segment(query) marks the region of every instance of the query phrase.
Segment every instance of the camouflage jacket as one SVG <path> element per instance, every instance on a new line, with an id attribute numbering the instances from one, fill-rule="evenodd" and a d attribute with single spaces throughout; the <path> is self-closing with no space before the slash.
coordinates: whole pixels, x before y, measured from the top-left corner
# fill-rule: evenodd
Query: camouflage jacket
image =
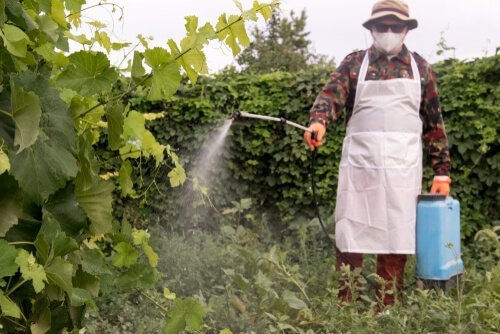
<path id="1" fill-rule="evenodd" d="M 442 117 L 435 75 L 430 65 L 420 55 L 413 53 L 421 78 L 422 93 L 420 111 L 420 117 L 423 123 L 423 140 L 429 147 L 431 165 L 436 175 L 448 175 L 451 167 L 448 142 Z M 335 71 L 331 73 L 329 82 L 325 85 L 313 104 L 310 114 L 310 123 L 320 122 L 326 125 L 339 118 L 345 107 L 346 113 L 346 124 L 348 123 L 353 109 L 358 79 L 358 75 L 366 50 L 350 53 Z M 401 52 L 389 60 L 386 55 L 377 50 L 372 46 L 370 50 L 368 67 L 366 80 L 384 80 L 396 78 L 412 78 L 410 51 L 404 45 Z"/>

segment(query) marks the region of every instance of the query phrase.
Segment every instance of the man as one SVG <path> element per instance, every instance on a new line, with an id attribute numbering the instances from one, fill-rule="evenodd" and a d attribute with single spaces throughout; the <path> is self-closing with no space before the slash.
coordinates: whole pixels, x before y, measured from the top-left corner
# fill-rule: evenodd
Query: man
<path id="1" fill-rule="evenodd" d="M 316 99 L 312 108 L 309 128 L 317 133 L 317 140 L 312 139 L 310 133 L 305 133 L 305 140 L 311 149 L 321 146 L 327 125 L 339 117 L 344 108 L 346 109 L 346 135 L 344 139 L 339 172 L 335 218 L 336 223 L 335 230 L 336 244 L 341 253 L 337 255 L 337 270 L 343 265 L 362 267 L 363 253 L 377 254 L 377 274 L 388 282 L 385 287 L 379 287 L 377 294 L 386 305 L 394 303 L 395 295 L 383 292 L 392 289 L 392 282 L 396 280 L 398 291 L 403 287 L 404 268 L 408 254 L 415 254 L 415 230 L 417 195 L 421 193 L 422 171 L 422 140 L 429 145 L 430 162 L 435 174 L 431 191 L 449 195 L 450 161 L 447 138 L 441 114 L 435 75 L 427 62 L 418 54 L 410 52 L 403 43 L 407 32 L 417 27 L 417 21 L 409 16 L 409 6 L 401 0 L 381 0 L 374 4 L 371 17 L 362 25 L 371 31 L 374 43 L 369 49 L 349 54 L 332 74 L 330 79 Z M 344 301 L 352 300 L 351 292 L 341 283 L 340 298 Z"/>

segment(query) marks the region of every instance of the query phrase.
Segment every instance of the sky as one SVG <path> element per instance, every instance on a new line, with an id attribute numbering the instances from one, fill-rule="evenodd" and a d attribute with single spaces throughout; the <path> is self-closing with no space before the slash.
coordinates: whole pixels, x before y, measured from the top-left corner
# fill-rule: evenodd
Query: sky
<path id="1" fill-rule="evenodd" d="M 419 26 L 408 33 L 405 42 L 409 49 L 417 52 L 432 63 L 441 59 L 445 56 L 453 56 L 460 59 L 469 59 L 495 54 L 495 49 L 500 46 L 500 0 L 406 0 L 410 8 L 410 16 L 418 20 Z M 166 41 L 171 38 L 179 42 L 185 35 L 185 16 L 194 15 L 199 17 L 200 26 L 209 21 L 215 26 L 220 13 L 238 14 L 239 10 L 232 0 L 112 0 L 123 7 L 123 21 L 118 21 L 120 10 L 112 14 L 109 6 L 98 7 L 85 12 L 87 16 L 107 23 L 115 41 L 123 41 L 136 42 L 138 33 L 152 38 L 151 46 L 166 46 Z M 371 33 L 360 25 L 370 17 L 373 0 L 283 0 L 281 7 L 282 13 L 288 16 L 291 10 L 298 13 L 305 8 L 308 17 L 306 31 L 308 31 L 314 52 L 333 57 L 338 64 L 349 52 L 369 47 L 372 42 Z M 214 73 L 230 64 L 236 64 L 230 50 L 219 42 L 215 41 L 206 46 L 205 51 L 210 72 Z M 442 56 L 436 55 L 437 45 L 443 36 L 446 45 L 455 49 Z M 263 29 L 266 25 L 261 18 L 257 23 L 246 23 L 249 32 L 255 24 Z M 119 53 L 111 56 L 112 61 L 116 66 L 123 57 Z M 250 8 L 254 0 L 240 0 L 244 9 Z"/>

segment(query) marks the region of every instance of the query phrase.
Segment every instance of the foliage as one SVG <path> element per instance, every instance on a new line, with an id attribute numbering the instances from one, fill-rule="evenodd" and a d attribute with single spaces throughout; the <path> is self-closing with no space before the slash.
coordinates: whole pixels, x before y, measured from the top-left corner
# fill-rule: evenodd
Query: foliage
<path id="1" fill-rule="evenodd" d="M 275 71 L 296 72 L 303 70 L 313 65 L 333 66 L 333 60 L 327 61 L 324 56 L 314 54 L 311 50 L 311 42 L 308 38 L 309 32 L 305 32 L 307 17 L 305 9 L 297 17 L 292 10 L 289 18 L 282 16 L 277 10 L 267 23 L 263 31 L 256 26 L 252 32 L 252 41 L 249 46 L 238 55 L 237 60 L 238 64 L 242 66 L 244 72 L 257 73 L 267 73 Z"/>
<path id="2" fill-rule="evenodd" d="M 272 244 L 251 228 L 244 228 L 231 219 L 224 222 L 218 235 L 197 231 L 185 237 L 170 233 L 160 228 L 154 228 L 152 243 L 162 253 L 171 254 L 166 258 L 162 257 L 159 266 L 165 273 L 163 284 L 171 286 L 173 291 L 183 294 L 190 294 L 206 307 L 205 325 L 199 328 L 198 333 L 219 333 L 224 330 L 234 333 L 401 333 L 411 332 L 420 333 L 434 332 L 445 333 L 493 333 L 498 331 L 500 299 L 499 290 L 500 269 L 497 258 L 483 263 L 485 271 L 479 271 L 472 265 L 468 266 L 458 287 L 449 292 L 416 289 L 412 283 L 405 289 L 403 301 L 375 315 L 372 310 L 378 304 L 373 291 L 363 280 L 360 287 L 361 299 L 341 306 L 337 296 L 339 273 L 333 271 L 334 265 L 330 247 L 326 241 L 316 221 L 305 222 L 297 220 L 288 231 L 288 236 L 284 241 Z M 109 319 L 119 318 L 123 306 L 129 316 L 120 322 L 131 332 L 140 328 L 148 328 L 152 333 L 155 323 L 161 320 L 161 315 L 149 312 L 152 301 L 170 306 L 173 302 L 166 300 L 159 290 L 148 290 L 149 300 L 132 293 L 126 300 L 119 296 L 119 304 L 108 299 L 103 306 Z M 478 239 L 477 244 L 487 254 L 494 251 L 493 245 Z M 103 321 L 100 327 L 110 333 L 119 326 L 119 320 L 112 327 Z M 368 258 L 365 267 L 366 272 L 374 272 L 374 258 Z M 406 271 L 406 282 L 412 282 L 414 270 L 410 263 Z M 360 273 L 343 272 L 352 282 Z M 244 213 L 255 214 L 255 208 L 248 208 Z M 179 272 L 190 281 L 181 282 Z"/>
<path id="3" fill-rule="evenodd" d="M 150 47 L 142 36 L 130 52 L 134 51 L 133 61 L 127 69 L 111 67 L 108 57 L 112 50 L 121 50 L 131 44 L 112 42 L 105 24 L 85 18 L 81 13 L 90 8 L 115 4 L 101 3 L 86 6 L 86 1 L 38 1 L 0 0 L 0 9 L 0 160 L 0 262 L 2 266 L 0 280 L 0 327 L 3 332 L 57 333 L 82 328 L 86 309 L 96 310 L 94 299 L 100 293 L 137 288 L 144 289 L 154 286 L 160 276 L 157 270 L 158 256 L 149 243 L 149 235 L 146 231 L 134 228 L 125 220 L 113 221 L 113 208 L 122 196 L 145 198 L 147 191 L 137 194 L 130 178 L 134 169 L 143 160 L 153 160 L 157 172 L 163 167 L 170 171 L 172 186 L 184 183 L 185 175 L 176 155 L 166 143 L 161 144 L 145 126 L 145 116 L 129 107 L 124 96 L 134 90 L 145 92 L 149 100 L 161 100 L 172 96 L 181 85 L 181 69 L 195 83 L 199 74 L 205 74 L 207 67 L 203 47 L 212 40 L 220 40 L 237 52 L 249 43 L 244 22 L 257 19 L 259 14 L 267 20 L 277 3 L 263 4 L 255 1 L 253 7 L 236 15 L 221 15 L 215 28 L 209 22 L 200 27 L 196 16 L 186 17 L 186 36 L 178 44 L 173 40 L 167 41 L 168 48 Z M 185 321 L 186 327 L 195 329 L 204 313 L 198 309 L 197 314 L 185 313 L 175 316 L 177 322 Z M 82 24 L 92 26 L 93 36 L 72 34 Z M 70 52 L 69 41 L 81 44 L 81 51 Z M 176 303 L 194 305 L 191 299 L 179 299 Z M 126 91 L 113 91 L 119 85 L 127 86 Z M 177 310 L 175 305 L 167 315 Z"/>

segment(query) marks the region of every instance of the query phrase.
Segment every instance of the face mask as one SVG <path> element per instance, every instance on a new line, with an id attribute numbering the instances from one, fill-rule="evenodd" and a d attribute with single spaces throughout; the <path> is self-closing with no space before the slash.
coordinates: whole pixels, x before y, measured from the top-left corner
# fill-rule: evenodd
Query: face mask
<path id="1" fill-rule="evenodd" d="M 391 54 L 393 51 L 398 50 L 402 46 L 406 33 L 404 32 L 400 33 L 386 32 L 382 33 L 373 31 L 372 34 L 374 40 L 374 44 L 377 49 L 387 54 Z"/>

